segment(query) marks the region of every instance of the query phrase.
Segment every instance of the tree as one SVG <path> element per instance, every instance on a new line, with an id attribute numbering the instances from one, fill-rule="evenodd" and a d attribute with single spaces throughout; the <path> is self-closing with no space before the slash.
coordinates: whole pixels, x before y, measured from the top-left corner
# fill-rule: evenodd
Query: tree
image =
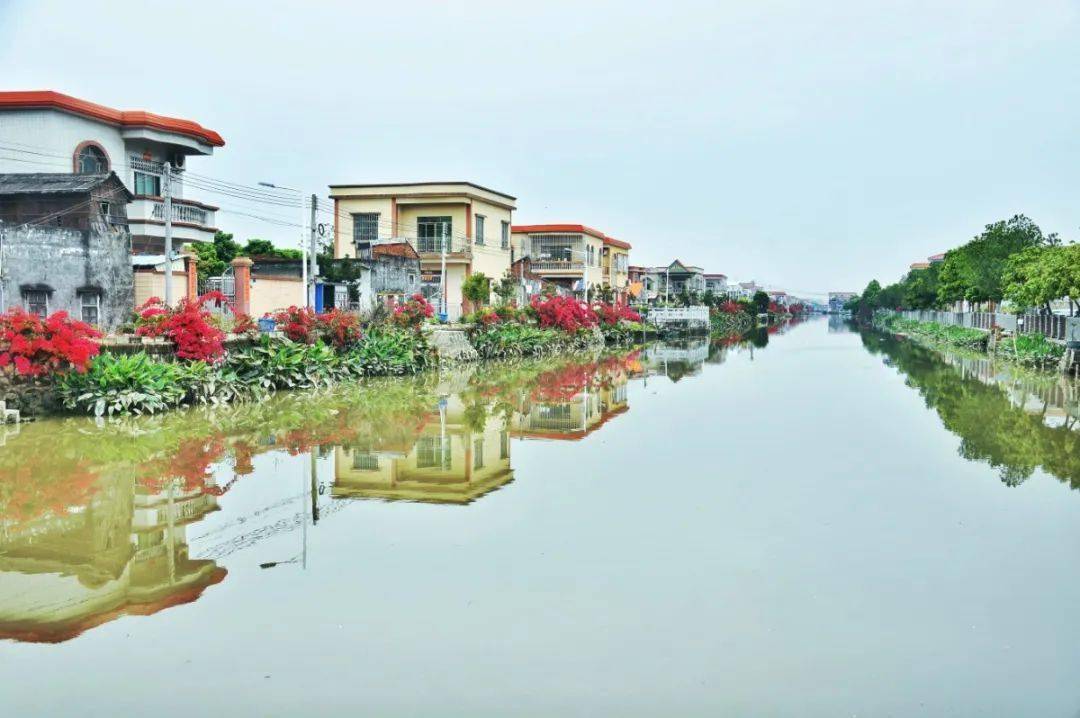
<path id="1" fill-rule="evenodd" d="M 468 276 L 462 284 L 462 293 L 465 299 L 483 306 L 490 301 L 491 289 L 491 283 L 489 278 L 482 273 L 476 272 Z"/>
<path id="2" fill-rule="evenodd" d="M 940 266 L 937 262 L 924 269 L 915 269 L 909 272 L 903 281 L 903 303 L 907 308 L 916 309 L 932 309 L 938 306 L 938 293 Z"/>
<path id="3" fill-rule="evenodd" d="M 1046 312 L 1050 312 L 1050 303 L 1061 298 L 1069 298 L 1071 313 L 1075 315 L 1077 311 L 1076 307 L 1080 300 L 1080 245 L 1054 245 L 1030 247 L 1009 257 L 1005 264 L 1002 281 L 1005 296 L 1021 310 L 1033 307 L 1042 307 Z"/>
<path id="4" fill-rule="evenodd" d="M 210 277 L 222 275 L 229 264 L 220 259 L 214 243 L 197 241 L 190 243 L 198 258 L 197 267 L 197 273 L 200 280 L 204 280 Z"/>
<path id="5" fill-rule="evenodd" d="M 227 265 L 240 253 L 240 247 L 238 243 L 234 241 L 233 234 L 219 231 L 214 234 L 213 245 L 215 249 L 216 257 Z"/>
<path id="6" fill-rule="evenodd" d="M 759 290 L 752 296 L 751 304 L 756 314 L 766 313 L 770 302 L 770 298 L 766 292 Z"/>
<path id="7" fill-rule="evenodd" d="M 962 299 L 973 303 L 988 302 L 1000 302 L 1004 297 L 1003 275 L 1006 261 L 1013 255 L 1032 247 L 1059 245 L 1060 241 L 1056 234 L 1045 235 L 1035 223 L 1024 215 L 1017 215 L 1008 220 L 996 222 L 986 226 L 983 232 L 964 245 L 948 252 L 941 270 L 938 297 L 941 302 L 955 302 Z"/>
<path id="8" fill-rule="evenodd" d="M 513 275 L 511 270 L 508 269 L 501 279 L 494 284 L 494 292 L 502 304 L 509 304 L 513 299 L 520 285 L 517 277 Z"/>

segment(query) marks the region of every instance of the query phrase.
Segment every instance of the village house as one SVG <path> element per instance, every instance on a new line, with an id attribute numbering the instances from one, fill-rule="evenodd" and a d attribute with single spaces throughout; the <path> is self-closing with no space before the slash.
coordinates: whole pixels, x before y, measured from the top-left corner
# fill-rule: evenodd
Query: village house
<path id="1" fill-rule="evenodd" d="M 470 310 L 461 290 L 465 279 L 473 273 L 482 273 L 495 283 L 510 270 L 512 213 L 516 208 L 515 197 L 468 182 L 420 182 L 400 184 L 343 184 L 329 186 L 336 216 L 334 246 L 334 257 L 366 257 L 376 245 L 388 242 L 408 242 L 419 255 L 421 274 L 419 278 L 421 290 L 433 303 L 440 304 L 442 287 L 445 280 L 445 312 L 452 321 Z"/>
<path id="2" fill-rule="evenodd" d="M 704 293 L 706 286 L 705 276 L 702 267 L 687 265 L 676 259 L 670 265 L 647 268 L 643 280 L 645 293 L 652 298 L 665 301 L 670 300 L 683 293 Z"/>
<path id="3" fill-rule="evenodd" d="M 613 300 L 621 304 L 626 301 L 629 282 L 629 256 L 631 245 L 590 227 L 579 224 L 558 223 L 551 224 L 517 225 L 512 228 L 512 240 L 515 259 L 528 259 L 530 270 L 545 281 L 571 291 L 580 293 L 586 291 L 586 284 L 593 297 L 600 288 L 610 288 Z"/>
<path id="4" fill-rule="evenodd" d="M 218 208 L 189 196 L 184 184 L 199 185 L 199 181 L 184 181 L 189 156 L 208 156 L 225 143 L 219 134 L 192 121 L 140 111 L 121 111 L 51 91 L 0 91 L 0 134 L 7 148 L 0 159 L 0 173 L 44 172 L 101 175 L 114 172 L 133 196 L 127 211 L 133 251 L 138 254 L 164 254 L 164 201 L 162 196 L 165 163 L 172 165 L 171 181 L 173 235 L 176 246 L 189 241 L 211 241 L 216 231 L 215 214 Z"/>
<path id="5" fill-rule="evenodd" d="M 0 175 L 0 312 L 16 305 L 42 317 L 62 309 L 75 318 L 106 329 L 113 329 L 127 318 L 133 307 L 133 275 L 131 261 L 131 242 L 126 211 L 132 196 L 114 172 L 98 174 L 44 173 Z"/>
<path id="6" fill-rule="evenodd" d="M 727 296 L 729 289 L 726 275 L 719 273 L 704 273 L 705 285 L 705 290 L 711 292 L 717 296 Z"/>

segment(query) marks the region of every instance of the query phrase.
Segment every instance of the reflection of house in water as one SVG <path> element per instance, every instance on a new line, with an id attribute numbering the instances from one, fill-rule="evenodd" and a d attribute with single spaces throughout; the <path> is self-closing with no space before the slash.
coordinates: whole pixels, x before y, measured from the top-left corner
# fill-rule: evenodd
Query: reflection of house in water
<path id="1" fill-rule="evenodd" d="M 362 498 L 440 503 L 467 504 L 512 481 L 513 475 L 510 465 L 510 437 L 504 417 L 481 404 L 466 406 L 455 393 L 444 400 L 437 411 L 427 416 L 412 444 L 335 448 L 335 480 L 332 494 L 333 498 Z"/>
<path id="2" fill-rule="evenodd" d="M 701 373 L 703 364 L 709 357 L 710 344 L 706 338 L 680 342 L 670 342 L 656 343 L 648 347 L 645 352 L 645 365 L 650 375 L 660 374 L 668 377 L 673 381 L 677 381 L 686 376 L 694 376 Z"/>
<path id="3" fill-rule="evenodd" d="M 202 487 L 189 490 L 170 488 L 152 494 L 133 487 L 129 472 L 117 472 L 107 478 L 96 478 L 100 485 L 85 505 L 50 511 L 24 521 L 5 521 L 0 536 L 0 638 L 39 642 L 56 642 L 70 639 L 88 629 L 124 615 L 146 615 L 197 599 L 205 588 L 222 580 L 226 571 L 211 561 L 189 559 L 185 527 L 217 508 L 216 499 Z"/>
<path id="4" fill-rule="evenodd" d="M 540 394 L 523 400 L 513 418 L 513 436 L 520 438 L 574 440 L 583 438 L 603 426 L 606 422 L 628 410 L 627 386 L 628 374 L 621 372 L 609 377 L 612 381 L 590 387 L 583 387 L 571 396 L 565 397 Z"/>

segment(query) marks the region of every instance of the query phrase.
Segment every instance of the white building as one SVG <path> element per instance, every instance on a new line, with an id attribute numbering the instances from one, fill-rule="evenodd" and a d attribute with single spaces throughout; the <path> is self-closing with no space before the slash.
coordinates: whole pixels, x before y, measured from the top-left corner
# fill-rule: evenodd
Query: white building
<path id="1" fill-rule="evenodd" d="M 162 197 L 163 164 L 168 161 L 173 167 L 173 236 L 177 246 L 186 241 L 211 241 L 214 235 L 216 207 L 187 196 L 183 179 L 189 155 L 209 156 L 225 143 L 219 134 L 192 121 L 158 115 L 143 111 L 121 111 L 51 91 L 0 91 L 0 173 L 52 172 L 103 173 L 114 170 L 134 196 L 127 210 L 134 254 L 163 254 L 164 244 L 164 205 Z"/>

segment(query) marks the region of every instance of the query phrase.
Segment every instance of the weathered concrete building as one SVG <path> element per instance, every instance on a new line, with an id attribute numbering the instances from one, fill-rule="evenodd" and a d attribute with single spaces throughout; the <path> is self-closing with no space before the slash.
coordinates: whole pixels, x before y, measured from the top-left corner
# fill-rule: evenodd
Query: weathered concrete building
<path id="1" fill-rule="evenodd" d="M 113 329 L 127 318 L 133 307 L 133 278 L 131 260 L 131 237 L 128 227 L 126 209 L 133 196 L 115 174 L 0 174 L 0 310 L 18 305 L 41 316 L 64 309 L 72 316 L 105 329 Z"/>
<path id="2" fill-rule="evenodd" d="M 139 110 L 122 111 L 52 91 L 0 91 L 0 135 L 7 147 L 0 158 L 0 173 L 21 172 L 32 169 L 40 172 L 102 174 L 113 171 L 134 195 L 127 211 L 133 247 L 136 254 L 162 254 L 164 250 L 164 176 L 167 163 L 171 168 L 171 184 L 173 236 L 177 246 L 188 241 L 212 241 L 216 231 L 215 220 L 216 207 L 190 197 L 184 185 L 196 185 L 196 181 L 185 182 L 188 157 L 209 156 L 225 143 L 219 134 L 192 121 Z"/>

